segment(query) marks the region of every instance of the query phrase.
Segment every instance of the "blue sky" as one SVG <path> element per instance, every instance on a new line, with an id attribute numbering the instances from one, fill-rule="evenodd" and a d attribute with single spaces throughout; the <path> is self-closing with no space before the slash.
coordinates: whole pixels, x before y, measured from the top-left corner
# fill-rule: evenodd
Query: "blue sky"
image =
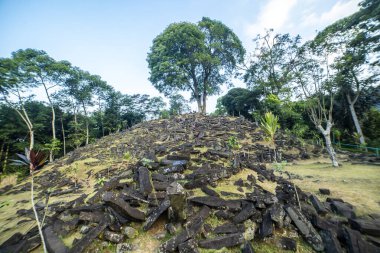
<path id="1" fill-rule="evenodd" d="M 63 0 L 0 0 L 0 57 L 9 57 L 12 52 L 19 49 L 32 48 L 44 50 L 51 56 L 57 60 L 68 60 L 74 65 L 95 74 L 99 75 L 117 90 L 128 94 L 143 93 L 153 95 L 160 95 L 148 81 L 149 73 L 146 60 L 147 54 L 154 38 L 166 28 L 170 23 L 183 21 L 198 22 L 204 16 L 219 20 L 228 26 L 239 36 L 248 52 L 253 48 L 252 39 L 259 33 L 263 33 L 265 29 L 274 28 L 276 32 L 281 33 L 300 34 L 304 40 L 312 39 L 316 32 L 335 21 L 349 15 L 358 10 L 359 0 L 201 0 Z M 211 97 L 208 102 L 208 112 L 214 111 L 217 97 Z M 238 79 L 235 85 L 244 86 Z"/>

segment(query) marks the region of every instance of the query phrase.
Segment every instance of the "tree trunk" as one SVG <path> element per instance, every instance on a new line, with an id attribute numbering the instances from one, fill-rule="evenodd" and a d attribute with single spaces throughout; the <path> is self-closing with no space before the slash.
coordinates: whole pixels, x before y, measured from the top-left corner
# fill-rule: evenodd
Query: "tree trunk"
<path id="1" fill-rule="evenodd" d="M 2 170 L 4 174 L 6 171 L 8 160 L 9 148 L 9 144 L 7 144 L 6 150 L 5 152 L 3 164 L 3 167 Z"/>
<path id="2" fill-rule="evenodd" d="M 86 108 L 84 104 L 84 102 L 82 102 L 82 104 L 85 116 L 86 132 L 86 144 L 84 145 L 88 145 L 89 141 L 89 123 L 87 113 Z"/>
<path id="3" fill-rule="evenodd" d="M 48 89 L 45 84 L 43 80 L 42 82 L 43 86 L 44 87 L 47 98 L 51 107 L 52 113 L 52 119 L 51 123 L 52 127 L 52 142 L 53 144 L 56 139 L 56 135 L 55 122 L 55 111 L 54 106 L 51 99 L 49 95 Z M 53 145 L 50 151 L 49 157 L 49 161 L 52 162 L 54 158 L 53 155 Z M 42 77 L 41 78 L 42 80 Z"/>
<path id="4" fill-rule="evenodd" d="M 0 165 L 2 160 L 4 147 L 5 145 L 5 140 L 2 144 L 0 151 Z"/>
<path id="5" fill-rule="evenodd" d="M 32 208 L 34 213 L 38 228 L 41 239 L 44 252 L 46 253 L 48 252 L 46 248 L 44 237 L 42 230 L 41 223 L 40 223 L 37 211 L 35 207 L 34 198 L 34 180 L 33 171 L 31 171 L 31 198 Z"/>
<path id="6" fill-rule="evenodd" d="M 62 115 L 61 118 L 61 127 L 62 131 L 63 143 L 63 151 L 65 157 L 66 154 L 66 140 L 64 127 Z"/>
<path id="7" fill-rule="evenodd" d="M 335 151 L 332 145 L 330 134 L 332 125 L 331 123 L 327 123 L 327 125 L 326 129 L 322 129 L 324 128 L 320 125 L 319 124 L 318 128 L 324 137 L 327 151 L 329 155 L 332 162 L 333 167 L 339 167 L 338 159 L 337 159 Z"/>
<path id="8" fill-rule="evenodd" d="M 353 119 L 356 130 L 360 137 L 360 144 L 365 145 L 365 139 L 358 119 L 357 116 L 354 106 L 356 100 L 355 98 L 353 102 L 349 94 L 346 94 L 347 99 L 349 104 L 349 108 L 351 113 L 352 119 Z"/>
<path id="9" fill-rule="evenodd" d="M 207 95 L 205 90 L 203 93 L 202 99 L 203 97 L 203 99 L 202 114 L 206 114 L 206 107 Z"/>

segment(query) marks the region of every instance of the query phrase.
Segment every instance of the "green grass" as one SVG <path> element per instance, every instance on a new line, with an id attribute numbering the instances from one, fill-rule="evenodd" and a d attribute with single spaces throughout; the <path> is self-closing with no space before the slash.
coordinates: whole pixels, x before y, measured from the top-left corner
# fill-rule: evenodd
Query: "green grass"
<path id="1" fill-rule="evenodd" d="M 341 167 L 337 168 L 333 168 L 329 163 L 311 163 L 311 161 L 307 161 L 299 164 L 287 166 L 283 169 L 295 174 L 299 175 L 304 179 L 300 180 L 296 179 L 292 181 L 304 191 L 307 191 L 316 194 L 321 200 L 325 200 L 327 196 L 319 194 L 319 188 L 328 188 L 331 192 L 331 197 L 342 198 L 343 200 L 352 204 L 356 207 L 356 211 L 358 215 L 363 215 L 371 213 L 380 213 L 380 167 L 375 165 L 360 165 L 347 163 L 343 163 Z"/>

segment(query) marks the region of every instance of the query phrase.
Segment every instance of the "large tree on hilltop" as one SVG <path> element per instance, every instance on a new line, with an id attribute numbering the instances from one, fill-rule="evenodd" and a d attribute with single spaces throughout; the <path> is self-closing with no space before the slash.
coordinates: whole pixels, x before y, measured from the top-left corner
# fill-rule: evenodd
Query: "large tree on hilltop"
<path id="1" fill-rule="evenodd" d="M 156 88 L 167 96 L 177 93 L 179 91 L 191 91 L 192 98 L 197 102 L 198 108 L 198 112 L 206 113 L 206 106 L 207 96 L 219 93 L 221 84 L 228 83 L 230 78 L 235 72 L 237 64 L 242 63 L 245 52 L 241 42 L 231 29 L 219 21 L 204 18 L 197 24 L 185 22 L 171 24 L 159 35 L 154 40 L 147 59 L 150 70 L 150 80 Z"/>

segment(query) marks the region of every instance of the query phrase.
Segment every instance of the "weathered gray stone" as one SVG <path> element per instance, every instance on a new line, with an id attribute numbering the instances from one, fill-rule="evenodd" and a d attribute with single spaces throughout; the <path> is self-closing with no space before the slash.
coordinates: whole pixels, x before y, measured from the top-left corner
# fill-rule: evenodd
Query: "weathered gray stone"
<path id="1" fill-rule="evenodd" d="M 322 239 L 325 247 L 325 252 L 328 253 L 342 253 L 344 252 L 337 238 L 337 236 L 333 231 L 329 230 L 321 230 L 320 233 Z"/>
<path id="2" fill-rule="evenodd" d="M 267 237 L 273 233 L 273 222 L 271 218 L 271 216 L 269 210 L 263 215 L 262 220 L 262 221 L 259 227 L 259 234 L 261 238 Z"/>
<path id="3" fill-rule="evenodd" d="M 215 191 L 209 188 L 205 185 L 201 187 L 202 192 L 206 193 L 207 195 L 216 197 L 220 197 L 220 195 Z"/>
<path id="4" fill-rule="evenodd" d="M 121 243 L 124 239 L 124 235 L 122 234 L 117 233 L 109 231 L 105 231 L 103 235 L 104 239 L 106 239 L 108 241 L 115 243 Z"/>
<path id="5" fill-rule="evenodd" d="M 132 252 L 133 250 L 133 246 L 129 243 L 119 243 L 118 245 L 117 243 L 116 249 L 116 253 L 123 253 Z"/>
<path id="6" fill-rule="evenodd" d="M 145 220 L 145 214 L 138 209 L 132 207 L 126 202 L 122 199 L 117 197 L 114 193 L 110 192 L 105 192 L 102 197 L 104 202 L 112 207 L 121 214 L 126 216 L 128 218 L 134 220 Z"/>
<path id="7" fill-rule="evenodd" d="M 108 226 L 109 222 L 109 220 L 105 219 L 101 221 L 98 226 L 90 230 L 84 237 L 74 244 L 72 248 L 69 251 L 69 253 L 76 253 L 81 252 L 88 247 L 99 234 Z"/>
<path id="8" fill-rule="evenodd" d="M 150 172 L 146 167 L 139 167 L 138 171 L 139 181 L 140 192 L 146 197 L 152 192 L 153 188 L 152 181 L 151 177 Z"/>
<path id="9" fill-rule="evenodd" d="M 352 208 L 352 206 L 347 203 L 345 203 L 338 201 L 333 201 L 331 202 L 331 206 L 333 210 L 333 211 L 340 215 L 344 216 L 344 217 L 353 219 L 357 217 L 356 216 Z"/>
<path id="10" fill-rule="evenodd" d="M 186 193 L 182 185 L 176 182 L 172 182 L 169 186 L 166 191 L 169 198 L 171 207 L 173 211 L 174 220 L 183 221 L 186 219 Z"/>
<path id="11" fill-rule="evenodd" d="M 362 233 L 374 236 L 380 237 L 380 220 L 374 220 L 354 219 L 349 219 L 349 222 L 352 228 L 358 230 Z"/>
<path id="12" fill-rule="evenodd" d="M 135 238 L 138 234 L 138 231 L 132 227 L 128 226 L 126 228 L 125 226 L 122 230 L 122 233 L 127 236 L 127 238 L 131 239 Z"/>
<path id="13" fill-rule="evenodd" d="M 236 223 L 241 223 L 250 218 L 256 211 L 256 210 L 253 203 L 249 202 L 247 203 L 246 203 L 241 211 L 233 218 L 233 222 Z"/>
<path id="14" fill-rule="evenodd" d="M 325 214 L 327 213 L 327 209 L 325 207 L 319 200 L 316 195 L 311 194 L 309 198 L 316 211 L 320 214 Z"/>
<path id="15" fill-rule="evenodd" d="M 294 207 L 290 206 L 288 206 L 287 208 L 286 206 L 286 211 L 293 222 L 299 230 L 302 235 L 311 246 L 317 251 L 322 251 L 324 250 L 324 246 L 322 240 L 320 236 L 311 224 L 303 215 L 299 210 Z"/>
<path id="16" fill-rule="evenodd" d="M 215 227 L 214 231 L 212 231 L 216 234 L 224 234 L 239 233 L 237 232 L 243 233 L 244 231 L 245 230 L 243 225 L 239 224 L 238 225 L 231 223 L 225 223 L 225 224 Z"/>
<path id="17" fill-rule="evenodd" d="M 47 226 L 43 231 L 44 236 L 47 250 L 52 253 L 67 253 L 69 250 L 63 243 L 59 238 L 54 232 L 52 226 Z"/>
<path id="18" fill-rule="evenodd" d="M 196 241 L 192 239 L 190 239 L 178 245 L 179 253 L 199 253 L 198 247 Z"/>
<path id="19" fill-rule="evenodd" d="M 159 217 L 162 213 L 168 209 L 170 205 L 170 203 L 169 199 L 165 199 L 165 200 L 161 202 L 159 206 L 153 210 L 146 220 L 143 226 L 143 230 L 147 231 L 148 230 L 149 230 L 154 223 Z"/>
<path id="20" fill-rule="evenodd" d="M 272 206 L 271 206 L 269 210 L 271 219 L 274 221 L 279 228 L 282 228 L 284 224 L 285 210 L 284 212 L 283 205 L 281 204 L 277 203 Z"/>
<path id="21" fill-rule="evenodd" d="M 236 234 L 231 234 L 203 240 L 199 241 L 199 246 L 203 248 L 212 249 L 220 249 L 224 247 L 232 247 L 243 243 L 244 241 L 244 237 L 242 233 L 234 233 Z"/>
<path id="22" fill-rule="evenodd" d="M 242 251 L 242 253 L 255 253 L 255 252 L 250 241 L 246 241 L 243 246 Z"/>
<path id="23" fill-rule="evenodd" d="M 277 242 L 277 246 L 282 249 L 286 250 L 297 251 L 297 242 L 293 239 L 285 237 L 281 237 Z"/>

